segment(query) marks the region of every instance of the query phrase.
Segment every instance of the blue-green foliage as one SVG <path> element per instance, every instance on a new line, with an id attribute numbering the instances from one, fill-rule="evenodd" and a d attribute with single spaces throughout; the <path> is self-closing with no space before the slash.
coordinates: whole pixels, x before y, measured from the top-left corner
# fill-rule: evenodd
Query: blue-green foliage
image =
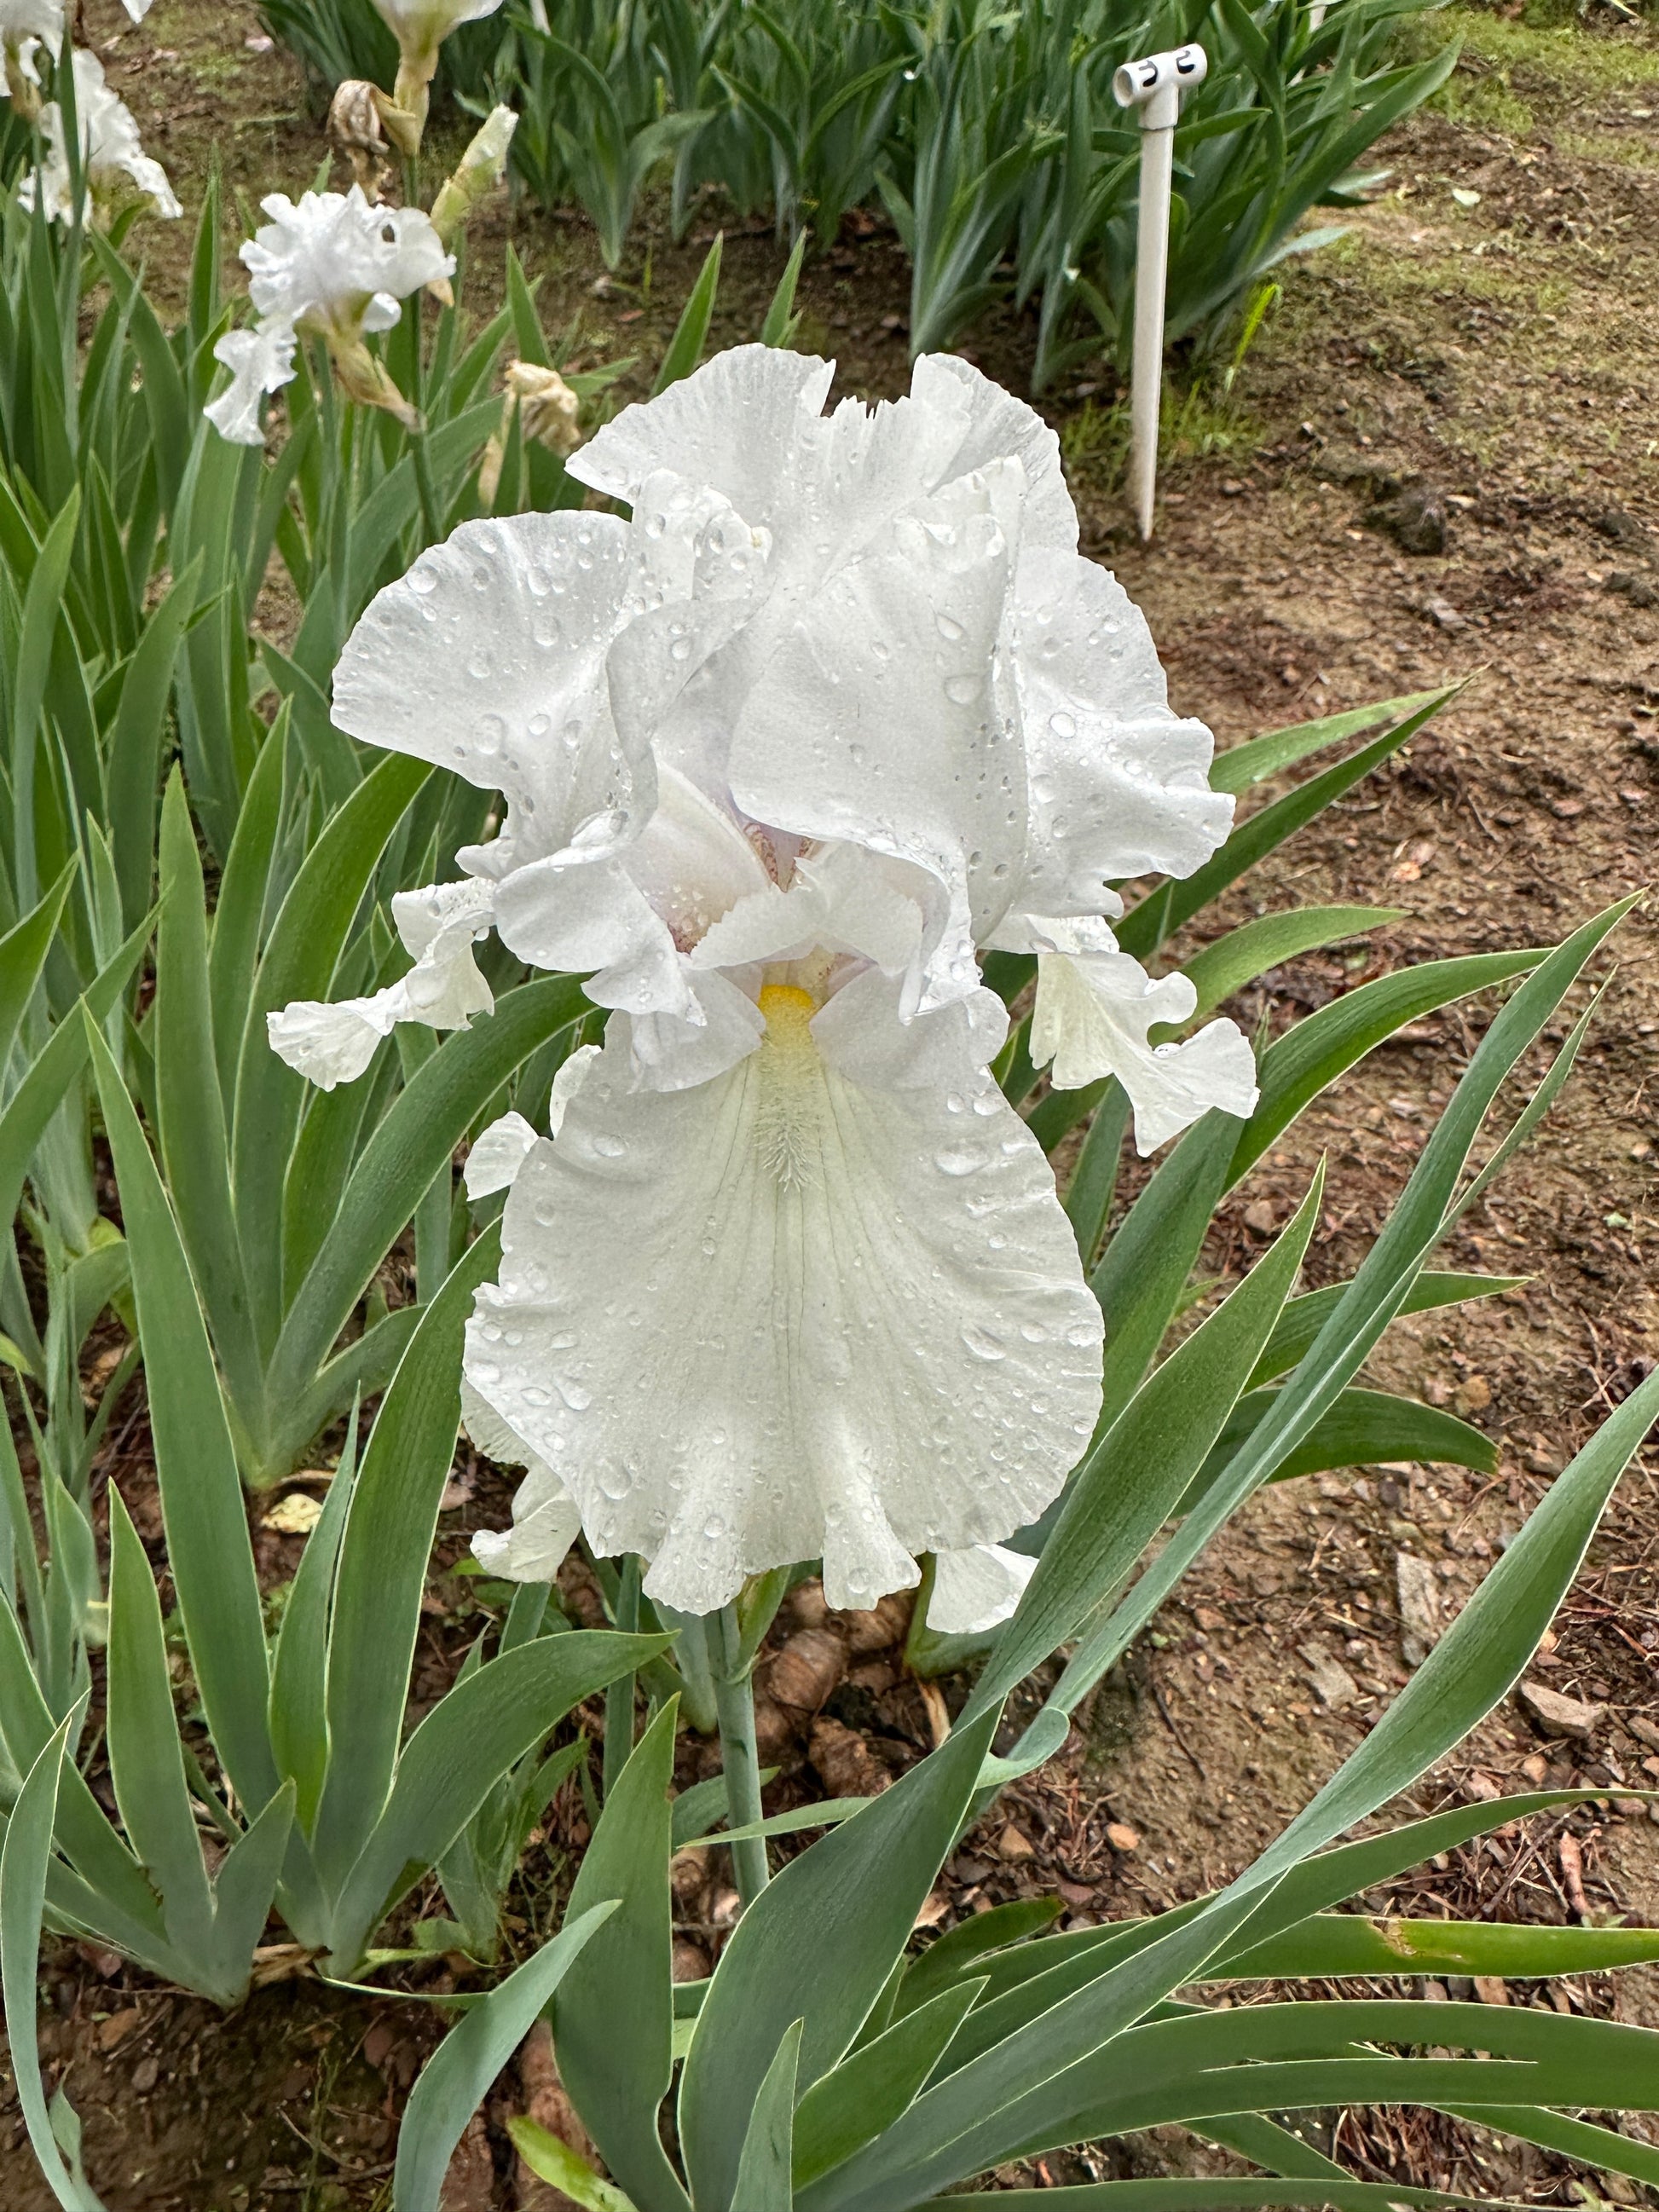
<path id="1" fill-rule="evenodd" d="M 1318 23 L 1305 0 L 1148 0 L 1129 8 L 1099 0 L 512 0 L 501 13 L 459 33 L 444 48 L 450 83 L 471 108 L 506 99 L 521 112 L 514 161 L 521 183 L 545 208 L 579 203 L 594 221 L 607 264 L 620 262 L 647 182 L 670 175 L 677 232 L 706 186 L 746 215 L 771 212 L 781 232 L 832 240 L 849 208 L 884 204 L 912 261 L 910 340 L 915 352 L 947 344 L 992 301 L 1011 300 L 1036 316 L 1035 385 L 1040 389 L 1076 357 L 1126 343 L 1133 290 L 1139 131 L 1111 97 L 1113 71 L 1134 55 L 1199 40 L 1211 58 L 1208 82 L 1189 95 L 1178 134 L 1167 317 L 1169 337 L 1210 342 L 1267 269 L 1333 232 L 1297 228 L 1313 207 L 1352 204 L 1366 150 L 1444 82 L 1455 47 L 1412 64 L 1390 60 L 1395 23 L 1435 0 L 1340 0 Z M 392 42 L 368 0 L 267 0 L 267 20 L 330 80 L 347 72 L 390 81 Z"/>

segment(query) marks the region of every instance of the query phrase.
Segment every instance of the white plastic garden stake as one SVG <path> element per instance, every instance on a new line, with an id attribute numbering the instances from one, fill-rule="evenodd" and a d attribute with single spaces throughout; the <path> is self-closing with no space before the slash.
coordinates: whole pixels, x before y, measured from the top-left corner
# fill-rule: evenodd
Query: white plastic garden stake
<path id="1" fill-rule="evenodd" d="M 1132 381 L 1131 489 L 1142 540 L 1151 538 L 1153 519 L 1162 381 L 1166 276 L 1173 167 L 1173 135 L 1180 112 L 1182 91 L 1202 83 L 1207 73 L 1207 57 L 1201 46 L 1189 45 L 1123 64 L 1115 74 L 1112 89 L 1120 106 L 1139 108 L 1142 133 Z"/>

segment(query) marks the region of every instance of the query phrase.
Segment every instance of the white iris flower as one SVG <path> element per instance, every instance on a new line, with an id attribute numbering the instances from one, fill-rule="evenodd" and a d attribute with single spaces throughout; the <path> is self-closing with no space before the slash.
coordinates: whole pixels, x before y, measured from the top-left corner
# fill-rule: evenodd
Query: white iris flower
<path id="1" fill-rule="evenodd" d="M 155 214 L 171 220 L 183 211 L 162 166 L 143 151 L 137 122 L 123 100 L 106 86 L 102 64 L 94 54 L 76 49 L 72 57 L 82 170 L 93 220 L 106 227 L 122 204 L 141 197 Z M 46 142 L 46 162 L 19 185 L 19 199 L 30 209 L 39 201 L 52 218 L 68 224 L 74 216 L 74 193 L 60 105 L 52 100 L 40 112 L 40 127 Z"/>
<path id="2" fill-rule="evenodd" d="M 64 24 L 64 0 L 0 0 L 0 61 L 3 65 L 3 91 L 26 120 L 34 120 L 40 113 L 38 49 L 44 44 L 55 58 L 61 50 Z"/>
<path id="3" fill-rule="evenodd" d="M 988 1072 L 1008 1025 L 976 963 L 985 947 L 1038 954 L 1038 1039 L 1064 1083 L 1121 1077 L 1147 1149 L 1213 1106 L 1247 1113 L 1255 1097 L 1251 1053 L 1231 1023 L 1153 1049 L 1148 1027 L 1191 1012 L 1191 994 L 1152 982 L 1110 939 L 1111 879 L 1199 867 L 1228 830 L 1232 801 L 1208 790 L 1209 732 L 1172 714 L 1146 624 L 1110 575 L 1081 558 L 1054 437 L 1039 416 L 954 357 L 923 358 L 906 400 L 823 413 L 833 365 L 752 346 L 738 349 L 602 429 L 569 465 L 582 481 L 631 505 L 632 520 L 570 511 L 465 525 L 372 604 L 335 673 L 335 720 L 359 738 L 440 763 L 507 799 L 501 835 L 464 853 L 471 920 L 535 967 L 586 974 L 590 997 L 614 1011 L 604 1045 L 562 1070 L 549 1135 L 512 1116 L 482 1138 L 468 1169 L 473 1194 L 508 1186 L 501 1279 L 481 1292 L 466 1348 L 468 1389 L 511 1434 L 529 1471 L 508 1534 L 480 1541 L 493 1568 L 536 1579 L 578 1520 L 596 1550 L 645 1556 L 647 1592 L 686 1613 L 708 1613 L 765 1567 L 820 1557 L 830 1604 L 859 1607 L 918 1579 L 917 1555 L 938 1555 L 933 1626 L 971 1629 L 1011 1611 L 1030 1564 L 999 1546 L 1058 1494 L 1100 1407 L 1101 1321 L 1043 1155 Z M 272 1017 L 272 1043 L 293 1066 L 326 1082 L 367 1061 L 364 1033 L 403 1018 L 464 1022 L 471 953 L 456 939 L 452 982 L 401 983 L 376 1000 Z"/>
<path id="4" fill-rule="evenodd" d="M 456 265 L 424 211 L 374 204 L 355 184 L 347 193 L 306 191 L 297 204 L 281 192 L 270 195 L 260 204 L 270 219 L 240 250 L 258 319 L 251 329 L 228 332 L 215 348 L 216 359 L 232 371 L 232 383 L 204 410 L 225 438 L 235 443 L 261 443 L 260 399 L 292 380 L 296 337 L 313 334 L 324 339 L 347 396 L 414 420 L 381 363 L 366 350 L 365 336 L 391 329 L 399 320 L 402 300 L 428 284 L 447 281 Z"/>

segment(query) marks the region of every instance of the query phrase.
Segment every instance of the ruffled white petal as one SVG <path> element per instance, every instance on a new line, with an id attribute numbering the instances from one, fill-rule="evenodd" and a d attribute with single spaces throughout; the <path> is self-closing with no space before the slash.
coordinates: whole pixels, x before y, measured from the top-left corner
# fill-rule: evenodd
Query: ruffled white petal
<path id="1" fill-rule="evenodd" d="M 950 456 L 946 479 L 983 469 L 1010 456 L 1020 461 L 1025 486 L 1021 543 L 1027 548 L 1049 547 L 1068 554 L 1077 551 L 1079 521 L 1063 474 L 1058 437 L 1039 414 L 957 355 L 921 356 L 913 368 L 912 396 L 921 409 L 930 410 L 949 404 L 966 406 L 968 419 L 963 435 Z"/>
<path id="2" fill-rule="evenodd" d="M 480 1565 L 491 1573 L 518 1583 L 551 1583 L 581 1530 L 580 1513 L 556 1479 L 538 1464 L 532 1468 L 514 1500 L 514 1525 L 507 1532 L 476 1531 L 471 1547 Z"/>
<path id="3" fill-rule="evenodd" d="M 136 191 L 149 199 L 152 213 L 171 220 L 183 213 L 163 167 L 143 152 L 137 121 L 123 100 L 107 87 L 101 61 L 89 51 L 75 49 L 73 68 L 82 173 L 94 212 L 106 218 L 117 201 Z M 19 199 L 28 208 L 40 203 L 55 220 L 68 222 L 74 217 L 74 194 L 60 104 L 53 100 L 42 108 L 40 125 L 46 143 L 46 160 L 19 188 Z"/>
<path id="4" fill-rule="evenodd" d="M 504 791 L 510 808 L 504 837 L 462 856 L 477 872 L 501 877 L 517 864 L 562 852 L 586 831 L 580 851 L 591 859 L 624 842 L 632 815 L 648 816 L 656 796 L 650 753 L 628 757 L 619 742 L 608 698 L 605 658 L 623 620 L 629 560 L 628 527 L 615 518 L 564 511 L 463 524 L 446 543 L 424 551 L 406 576 L 380 592 L 352 633 L 334 673 L 333 719 L 353 737 L 450 769 L 478 787 Z"/>
<path id="5" fill-rule="evenodd" d="M 696 967 L 715 968 L 801 960 L 818 951 L 870 960 L 888 975 L 908 973 L 921 954 L 926 888 L 914 882 L 901 889 L 906 871 L 855 846 L 833 845 L 801 857 L 787 890 L 770 882 L 739 900 L 702 936 L 690 957 Z"/>
<path id="6" fill-rule="evenodd" d="M 297 203 L 283 193 L 269 194 L 260 204 L 269 220 L 240 251 L 250 276 L 250 295 L 259 314 L 292 328 L 301 324 L 343 337 L 358 337 L 366 329 L 385 329 L 398 318 L 398 301 L 428 283 L 453 276 L 456 265 L 423 210 L 372 204 L 357 185 L 345 193 L 306 191 Z M 383 304 L 372 313 L 377 295 Z"/>
<path id="7" fill-rule="evenodd" d="M 501 7 L 503 0 L 373 0 L 376 9 L 396 33 L 418 40 L 429 40 L 435 45 L 459 25 L 489 15 Z"/>
<path id="8" fill-rule="evenodd" d="M 215 359 L 232 371 L 232 383 L 203 411 L 228 441 L 250 445 L 262 445 L 265 436 L 261 419 L 261 399 L 293 380 L 296 341 L 292 331 L 280 325 L 262 325 L 228 332 L 215 345 Z"/>
<path id="9" fill-rule="evenodd" d="M 377 994 L 331 1004 L 301 1000 L 266 1017 L 270 1047 L 292 1067 L 325 1091 L 365 1071 L 379 1042 L 400 1022 L 417 1022 L 436 1029 L 466 1028 L 472 1015 L 493 1010 L 493 995 L 474 958 L 473 944 L 490 921 L 493 886 L 468 880 L 394 895 L 392 908 L 404 946 L 417 957 L 406 975 Z"/>
<path id="10" fill-rule="evenodd" d="M 1006 1004 L 996 994 L 981 988 L 927 1013 L 908 1014 L 904 981 L 869 968 L 848 977 L 812 1021 L 813 1036 L 825 1060 L 849 1081 L 878 1091 L 931 1088 L 943 1094 L 949 1110 L 958 1111 L 969 1095 L 984 1101 L 981 1075 L 1006 1041 L 1009 1022 Z"/>
<path id="11" fill-rule="evenodd" d="M 1109 572 L 1079 558 L 1041 549 L 1023 556 L 1018 570 L 1011 648 L 1031 799 L 1029 841 L 1018 876 L 1009 880 L 1007 904 L 1012 910 L 1037 915 L 1098 915 L 1116 906 L 1107 885 L 1152 870 L 1185 878 L 1206 862 L 1231 828 L 1233 799 L 1207 786 L 1214 740 L 1203 723 L 1176 717 L 1168 708 L 1164 674 L 1144 617 Z"/>
<path id="12" fill-rule="evenodd" d="M 532 1124 L 515 1111 L 510 1111 L 484 1129 L 471 1147 L 464 1167 L 464 1182 L 468 1197 L 474 1200 L 509 1187 L 526 1158 L 539 1140 Z"/>
<path id="13" fill-rule="evenodd" d="M 1121 1082 L 1133 1107 L 1137 1150 L 1145 1156 L 1214 1108 L 1243 1118 L 1253 1112 L 1258 1096 L 1254 1054 L 1235 1023 L 1217 1019 L 1184 1042 L 1152 1046 L 1148 1033 L 1154 1026 L 1183 1022 L 1192 1015 L 1197 994 L 1188 979 L 1176 973 L 1154 981 L 1132 957 L 1111 947 L 1109 932 L 1098 927 L 1105 948 L 1078 945 L 1079 933 L 1051 923 L 1051 938 L 1073 949 L 1042 951 L 1030 1038 L 1033 1065 L 1052 1064 L 1049 1079 L 1056 1089 L 1079 1088 L 1111 1074 Z"/>
<path id="14" fill-rule="evenodd" d="M 901 517 L 877 546 L 836 573 L 798 611 L 788 632 L 744 702 L 732 741 L 730 776 L 738 803 L 754 817 L 806 836 L 854 842 L 924 870 L 940 884 L 948 913 L 924 998 L 937 1002 L 975 986 L 972 941 L 979 909 L 999 915 L 1025 857 L 1027 779 L 1018 732 L 997 699 L 993 653 L 1011 588 L 1014 557 L 990 471 L 953 486 L 921 515 Z"/>
<path id="15" fill-rule="evenodd" d="M 398 1019 L 399 987 L 371 996 L 331 1003 L 301 1000 L 266 1015 L 268 1038 L 272 1049 L 296 1073 L 326 1092 L 342 1082 L 351 1082 L 366 1071 L 377 1048 Z"/>
<path id="16" fill-rule="evenodd" d="M 730 350 L 646 404 L 633 404 L 600 429 L 568 465 L 570 472 L 590 487 L 635 505 L 647 480 L 665 471 L 720 493 L 750 525 L 787 526 L 802 520 L 798 495 L 805 452 L 817 434 L 835 364 L 781 349 L 752 345 Z"/>
<path id="17" fill-rule="evenodd" d="M 934 1579 L 927 1607 L 927 1626 L 937 1633 L 981 1634 L 1012 1616 L 1038 1560 L 1000 1546 L 981 1546 L 935 1554 Z"/>
<path id="18" fill-rule="evenodd" d="M 513 1500 L 513 1526 L 505 1532 L 477 1531 L 471 1540 L 474 1555 L 489 1572 L 520 1582 L 551 1582 L 580 1531 L 580 1518 L 574 1501 L 545 1465 L 530 1455 L 495 1412 L 463 1378 L 461 1390 L 463 1426 L 477 1450 L 499 1464 L 526 1466 L 526 1478 Z"/>
<path id="19" fill-rule="evenodd" d="M 61 46 L 64 24 L 64 0 L 0 0 L 0 43 L 15 52 L 21 50 L 26 41 L 36 40 L 45 43 L 55 55 Z"/>
<path id="20" fill-rule="evenodd" d="M 465 1356 L 470 1381 L 575 1498 L 595 1548 L 649 1558 L 648 1591 L 685 1612 L 704 1612 L 730 1599 L 748 1573 L 787 1560 L 822 1557 L 831 1604 L 858 1607 L 915 1580 L 915 1553 L 996 1540 L 1042 1510 L 1087 1441 L 1099 1403 L 1101 1322 L 1039 1148 L 985 1077 L 951 1099 L 930 1089 L 876 1093 L 828 1068 L 812 1041 L 805 994 L 769 993 L 767 1043 L 721 1079 L 672 1095 L 636 1092 L 624 1042 L 614 1039 L 571 1104 L 557 1143 L 536 1147 L 507 1198 L 501 1284 L 481 1291 Z"/>

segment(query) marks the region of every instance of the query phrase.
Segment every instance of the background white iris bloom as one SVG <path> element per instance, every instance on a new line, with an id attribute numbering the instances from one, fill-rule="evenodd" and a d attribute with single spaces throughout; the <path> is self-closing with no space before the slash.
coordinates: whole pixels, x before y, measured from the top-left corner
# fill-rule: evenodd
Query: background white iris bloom
<path id="1" fill-rule="evenodd" d="M 72 63 L 82 171 L 91 219 L 106 228 L 122 206 L 136 198 L 147 203 L 150 212 L 169 220 L 179 217 L 183 211 L 162 164 L 143 153 L 137 121 L 124 101 L 107 86 L 101 61 L 92 52 L 76 48 Z M 17 195 L 23 206 L 33 209 L 38 198 L 50 216 L 67 225 L 75 218 L 75 194 L 60 104 L 53 100 L 41 109 L 39 123 L 46 144 L 42 167 L 21 181 Z"/>
<path id="2" fill-rule="evenodd" d="M 1146 624 L 1111 576 L 1081 556 L 1054 437 L 1038 416 L 955 357 L 923 357 L 905 400 L 823 411 L 834 365 L 757 346 L 736 349 L 602 429 L 569 465 L 585 483 L 632 506 L 632 520 L 568 512 L 465 525 L 372 604 L 336 671 L 335 720 L 359 738 L 440 763 L 507 799 L 501 834 L 459 856 L 470 881 L 398 902 L 416 969 L 378 1000 L 273 1015 L 272 1044 L 325 1085 L 359 1072 L 392 1020 L 459 1024 L 489 1000 L 471 945 L 489 926 L 533 966 L 591 974 L 590 996 L 615 1012 L 604 1045 L 564 1070 L 548 1136 L 511 1116 L 480 1140 L 469 1177 L 474 1193 L 509 1184 L 501 1280 L 481 1292 L 465 1357 L 473 1418 L 529 1466 L 510 1534 L 480 1544 L 493 1567 L 530 1580 L 550 1575 L 578 1521 L 597 1551 L 643 1555 L 647 1592 L 688 1613 L 710 1613 L 763 1568 L 821 1557 L 830 1604 L 857 1607 L 917 1580 L 916 1555 L 940 1555 L 933 1626 L 976 1626 L 1012 1608 L 1025 1564 L 994 1548 L 1056 1496 L 1099 1411 L 1102 1326 L 1045 1158 L 988 1071 L 1008 1026 L 1002 1003 L 980 984 L 977 949 L 1039 955 L 1036 1037 L 1062 1084 L 1120 1077 L 1145 1151 L 1215 1106 L 1242 1115 L 1255 1100 L 1253 1055 L 1231 1023 L 1155 1050 L 1147 1030 L 1192 1009 L 1179 978 L 1155 983 L 1113 943 L 1114 879 L 1198 868 L 1227 832 L 1232 801 L 1209 790 L 1210 732 L 1173 714 Z"/>
<path id="3" fill-rule="evenodd" d="M 373 204 L 356 184 L 345 193 L 306 191 L 296 204 L 283 193 L 269 194 L 260 204 L 270 220 L 240 248 L 258 319 L 252 328 L 229 331 L 215 346 L 215 358 L 232 371 L 232 382 L 204 410 L 228 441 L 262 444 L 261 399 L 292 380 L 297 337 L 314 334 L 324 340 L 343 390 L 354 400 L 389 410 L 412 426 L 416 418 L 386 370 L 364 346 L 365 335 L 388 331 L 399 321 L 402 301 L 428 284 L 446 283 L 457 265 L 427 214 L 416 208 L 392 208 Z"/>

